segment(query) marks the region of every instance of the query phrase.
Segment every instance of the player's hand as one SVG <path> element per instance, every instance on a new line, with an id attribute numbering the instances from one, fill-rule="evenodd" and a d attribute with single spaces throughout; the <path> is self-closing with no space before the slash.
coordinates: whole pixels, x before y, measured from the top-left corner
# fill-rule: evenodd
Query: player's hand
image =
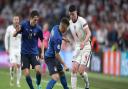
<path id="1" fill-rule="evenodd" d="M 63 38 L 63 40 L 69 43 L 70 43 L 69 39 L 65 38 Z"/>
<path id="2" fill-rule="evenodd" d="M 69 71 L 69 67 L 68 69 L 67 65 L 64 65 L 64 71 Z"/>
<path id="3" fill-rule="evenodd" d="M 83 42 L 81 42 L 80 46 L 80 50 L 82 50 L 84 48 L 85 44 L 84 40 Z"/>
<path id="4" fill-rule="evenodd" d="M 15 27 L 16 28 L 16 32 L 20 32 L 21 31 L 21 27 L 18 23 Z"/>
<path id="5" fill-rule="evenodd" d="M 41 53 L 40 59 L 43 60 L 44 58 L 44 53 Z"/>

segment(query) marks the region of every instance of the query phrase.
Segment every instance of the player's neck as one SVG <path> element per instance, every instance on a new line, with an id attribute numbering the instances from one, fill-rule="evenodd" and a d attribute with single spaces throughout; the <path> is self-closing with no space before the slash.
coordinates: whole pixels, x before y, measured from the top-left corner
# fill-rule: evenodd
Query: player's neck
<path id="1" fill-rule="evenodd" d="M 78 15 L 76 19 L 77 20 L 75 20 L 71 22 L 76 23 L 78 19 Z"/>
<path id="2" fill-rule="evenodd" d="M 35 25 L 36 24 L 32 24 L 34 23 L 30 20 L 30 26 L 34 27 Z"/>

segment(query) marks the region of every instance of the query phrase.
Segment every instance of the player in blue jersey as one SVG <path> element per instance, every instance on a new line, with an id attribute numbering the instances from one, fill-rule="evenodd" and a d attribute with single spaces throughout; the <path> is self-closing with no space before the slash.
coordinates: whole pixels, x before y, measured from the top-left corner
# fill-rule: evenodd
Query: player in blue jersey
<path id="1" fill-rule="evenodd" d="M 48 69 L 52 79 L 48 82 L 46 89 L 52 89 L 59 78 L 60 80 L 62 85 L 64 89 L 69 89 L 67 83 L 66 79 L 63 69 L 64 66 L 64 70 L 67 70 L 68 69 L 66 65 L 59 54 L 61 48 L 62 40 L 62 34 L 66 32 L 67 30 L 68 25 L 69 27 L 69 20 L 66 18 L 62 18 L 61 23 L 60 21 L 60 25 L 58 25 L 54 26 L 51 32 L 51 34 L 49 40 L 48 48 L 45 53 L 45 61 L 48 67 Z M 62 66 L 63 64 L 63 67 Z"/>
<path id="2" fill-rule="evenodd" d="M 36 74 L 36 79 L 37 89 L 41 89 L 41 84 L 40 86 L 41 79 L 40 64 L 38 56 L 39 52 L 38 51 L 38 39 L 39 37 L 42 42 L 42 58 L 43 56 L 43 37 L 42 33 L 41 28 L 38 24 L 39 14 L 37 11 L 32 11 L 30 14 L 30 18 L 29 20 L 25 20 L 21 23 L 22 24 L 16 27 L 16 32 L 14 34 L 15 37 L 19 32 L 22 36 L 21 43 L 21 64 L 23 72 L 26 78 L 26 82 L 27 82 L 30 88 L 30 89 L 34 89 L 32 82 L 32 80 L 30 76 L 30 65 L 32 65 L 32 68 L 35 68 Z"/>

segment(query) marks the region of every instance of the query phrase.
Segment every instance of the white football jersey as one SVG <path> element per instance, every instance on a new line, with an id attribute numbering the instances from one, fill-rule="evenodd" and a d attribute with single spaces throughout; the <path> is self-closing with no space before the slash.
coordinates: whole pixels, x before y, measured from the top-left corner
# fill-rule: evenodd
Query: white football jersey
<path id="1" fill-rule="evenodd" d="M 6 31 L 5 38 L 5 49 L 10 51 L 9 52 L 9 53 L 13 52 L 20 53 L 21 49 L 21 34 L 19 34 L 15 37 L 13 37 L 13 34 L 16 29 L 15 29 L 13 25 L 9 25 L 11 26 L 8 26 Z"/>
<path id="2" fill-rule="evenodd" d="M 86 20 L 82 17 L 78 16 L 78 18 L 76 22 L 75 23 L 71 21 L 73 20 L 70 20 L 70 24 L 69 28 L 75 41 L 76 45 L 80 45 L 81 42 L 85 40 L 86 33 L 83 28 L 83 27 L 88 28 L 88 25 Z M 85 46 L 90 45 L 90 38 L 89 41 L 85 43 Z"/>

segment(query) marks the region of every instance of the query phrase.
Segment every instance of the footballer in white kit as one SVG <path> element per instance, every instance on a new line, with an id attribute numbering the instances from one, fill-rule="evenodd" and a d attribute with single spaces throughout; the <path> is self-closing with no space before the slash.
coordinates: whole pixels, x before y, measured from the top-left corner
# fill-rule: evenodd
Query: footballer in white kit
<path id="1" fill-rule="evenodd" d="M 73 61 L 75 61 L 79 63 L 80 64 L 82 64 L 88 67 L 89 67 L 90 62 L 91 48 L 91 41 L 90 38 L 87 42 L 86 41 L 84 46 L 82 50 L 81 48 L 81 42 L 85 40 L 86 33 L 85 32 L 83 28 L 84 26 L 84 28 L 88 28 L 88 25 L 86 20 L 82 17 L 78 16 L 77 21 L 74 23 L 71 19 L 70 22 L 70 30 L 74 39 L 75 43 L 75 49 L 73 55 Z"/>
<path id="2" fill-rule="evenodd" d="M 9 25 L 11 26 L 8 26 L 5 37 L 5 46 L 6 50 L 8 50 L 10 61 L 11 64 L 16 63 L 16 64 L 20 64 L 20 60 L 21 60 L 20 56 L 21 44 L 21 34 L 17 34 L 19 35 L 17 37 L 13 37 L 13 33 L 15 30 L 14 26 L 13 25 Z"/>
<path id="3" fill-rule="evenodd" d="M 75 5 L 71 5 L 69 8 L 70 24 L 69 28 L 73 37 L 74 40 L 75 48 L 73 55 L 72 67 L 71 78 L 71 85 L 72 89 L 77 89 L 77 73 L 79 73 L 85 82 L 85 89 L 89 89 L 89 82 L 87 72 L 88 66 L 89 68 L 91 53 L 91 42 L 90 38 L 91 36 L 91 32 L 88 26 L 87 22 L 83 17 L 79 16 L 78 17 L 77 10 L 77 9 Z"/>
<path id="4" fill-rule="evenodd" d="M 17 74 L 16 73 L 17 79 L 17 86 L 20 87 L 20 83 L 21 71 L 21 57 L 20 53 L 21 49 L 21 34 L 17 34 L 19 35 L 17 37 L 13 37 L 13 33 L 14 33 L 16 29 L 15 28 L 17 24 L 18 26 L 19 22 L 19 17 L 18 16 L 14 16 L 13 19 L 13 24 L 8 26 L 6 31 L 5 38 L 5 47 L 6 51 L 9 55 L 10 65 L 11 63 L 10 68 L 10 74 L 11 78 L 10 85 L 13 86 L 14 84 L 13 83 L 15 71 L 14 73 L 15 70 Z"/>

